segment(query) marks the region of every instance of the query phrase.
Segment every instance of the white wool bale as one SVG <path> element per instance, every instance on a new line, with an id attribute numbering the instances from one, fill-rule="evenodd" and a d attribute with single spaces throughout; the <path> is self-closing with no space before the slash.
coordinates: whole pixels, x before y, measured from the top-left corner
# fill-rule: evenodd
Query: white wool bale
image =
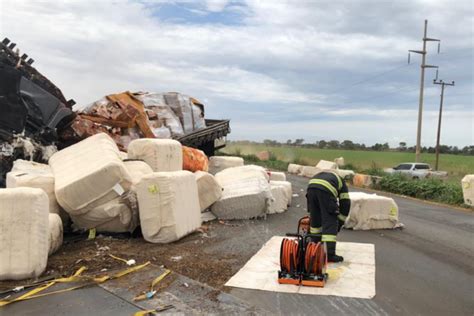
<path id="1" fill-rule="evenodd" d="M 133 140 L 129 145 L 128 150 L 128 158 L 133 159 L 139 159 L 143 160 L 152 168 L 154 172 L 165 172 L 182 170 L 183 162 L 182 146 L 178 141 L 169 139 L 156 139 L 145 138 Z"/>
<path id="2" fill-rule="evenodd" d="M 45 270 L 47 263 L 49 244 L 49 225 L 48 221 L 49 207 L 48 195 L 42 189 L 34 188 L 19 187 L 21 188 L 0 189 L 0 280 L 19 280 L 28 278 L 37 277 Z"/>
<path id="3" fill-rule="evenodd" d="M 342 179 L 350 178 L 355 176 L 355 172 L 353 170 L 337 169 L 336 172 Z"/>
<path id="4" fill-rule="evenodd" d="M 89 229 L 94 228 L 99 232 L 112 232 L 116 233 L 131 232 L 138 226 L 138 211 L 130 207 L 125 202 L 120 196 L 106 203 L 97 206 L 84 213 L 77 215 L 71 215 L 74 227 L 80 229 Z"/>
<path id="5" fill-rule="evenodd" d="M 226 181 L 226 179 L 236 180 L 240 180 L 245 179 L 254 178 L 256 174 L 262 177 L 268 182 L 270 177 L 266 169 L 260 166 L 254 165 L 244 165 L 246 166 L 231 167 L 221 171 L 214 176 L 220 177 L 221 181 Z"/>
<path id="6" fill-rule="evenodd" d="M 472 173 L 471 175 L 467 175 L 461 180 L 462 184 L 464 200 L 464 203 L 471 206 L 474 206 L 474 176 Z"/>
<path id="7" fill-rule="evenodd" d="M 167 243 L 175 241 L 196 230 L 201 224 L 201 213 L 199 203 L 198 190 L 195 177 L 190 171 L 176 171 L 174 172 L 159 172 L 146 175 L 140 180 L 136 187 L 139 207 L 140 221 L 144 238 L 149 242 L 158 243 Z"/>
<path id="8" fill-rule="evenodd" d="M 271 183 L 271 192 L 272 198 L 271 198 L 269 207 L 267 213 L 269 214 L 282 213 L 286 211 L 288 203 L 288 199 L 286 191 L 284 187 L 279 185 L 272 185 Z"/>
<path id="9" fill-rule="evenodd" d="M 288 173 L 293 174 L 294 174 L 298 175 L 302 173 L 303 166 L 301 165 L 295 164 L 291 164 L 291 162 L 288 166 Z"/>
<path id="10" fill-rule="evenodd" d="M 133 185 L 134 184 L 138 183 L 142 176 L 153 173 L 153 171 L 151 167 L 145 162 L 141 160 L 125 160 L 124 163 L 131 177 L 132 181 Z"/>
<path id="11" fill-rule="evenodd" d="M 222 197 L 222 188 L 217 182 L 214 176 L 207 172 L 202 171 L 198 171 L 193 174 L 195 175 L 198 189 L 200 206 L 201 212 L 205 211 L 207 209 L 218 200 Z"/>
<path id="12" fill-rule="evenodd" d="M 329 161 L 325 160 L 320 160 L 316 166 L 317 168 L 325 170 L 333 170 L 338 168 L 336 163 L 334 162 Z"/>
<path id="13" fill-rule="evenodd" d="M 50 213 L 48 218 L 49 222 L 49 248 L 48 255 L 50 255 L 56 252 L 61 246 L 63 242 L 63 225 L 60 217 L 56 214 Z"/>
<path id="14" fill-rule="evenodd" d="M 112 138 L 104 133 L 100 133 L 92 136 L 80 142 L 62 150 L 56 153 L 50 158 L 49 163 L 53 171 L 55 178 L 55 192 L 58 203 L 71 215 L 78 215 L 87 212 L 89 208 L 104 204 L 119 196 L 130 188 L 132 180 L 123 162 L 120 157 L 118 148 Z"/>
<path id="15" fill-rule="evenodd" d="M 271 197 L 270 186 L 268 179 L 268 175 L 264 169 L 257 166 L 243 166 L 226 169 L 216 174 L 216 181 L 223 187 L 222 198 L 211 206 L 211 211 L 220 219 L 248 219 L 263 216 L 267 213 Z"/>
<path id="16" fill-rule="evenodd" d="M 342 157 L 338 157 L 340 158 L 335 158 L 334 162 L 335 162 L 338 167 L 343 167 L 345 164 L 344 158 Z"/>
<path id="17" fill-rule="evenodd" d="M 128 158 L 128 156 L 127 152 L 119 151 L 119 155 L 122 160 L 124 160 Z"/>
<path id="18" fill-rule="evenodd" d="M 270 171 L 270 181 L 286 181 L 286 176 L 284 172 L 278 172 Z"/>
<path id="19" fill-rule="evenodd" d="M 51 171 L 51 169 L 49 165 L 32 161 L 20 159 L 18 159 L 13 162 L 13 165 L 11 171 L 23 171 L 38 170 Z"/>
<path id="20" fill-rule="evenodd" d="M 49 212 L 57 214 L 61 217 L 62 221 L 66 223 L 69 218 L 68 214 L 63 210 L 61 208 L 57 202 L 55 191 L 55 178 L 49 165 L 21 160 L 16 160 L 11 171 L 6 176 L 6 188 L 27 187 L 38 188 L 43 190 L 48 195 L 49 203 Z"/>
<path id="21" fill-rule="evenodd" d="M 356 230 L 387 229 L 393 229 L 401 226 L 398 215 L 398 206 L 392 198 L 359 192 L 350 192 L 351 207 L 349 215 L 344 226 Z"/>
<path id="22" fill-rule="evenodd" d="M 213 156 L 209 158 L 209 173 L 214 174 L 214 175 L 219 172 L 225 169 L 233 167 L 243 166 L 244 162 L 243 158 L 239 157 L 225 156 Z"/>
<path id="23" fill-rule="evenodd" d="M 303 166 L 301 173 L 301 175 L 308 178 L 312 178 L 315 175 L 323 171 L 324 170 L 317 167 L 309 166 Z"/>
<path id="24" fill-rule="evenodd" d="M 291 205 L 293 192 L 292 191 L 292 183 L 288 181 L 270 181 L 270 185 L 273 187 L 274 186 L 280 186 L 284 188 L 286 196 L 287 196 L 287 205 L 289 206 Z"/>

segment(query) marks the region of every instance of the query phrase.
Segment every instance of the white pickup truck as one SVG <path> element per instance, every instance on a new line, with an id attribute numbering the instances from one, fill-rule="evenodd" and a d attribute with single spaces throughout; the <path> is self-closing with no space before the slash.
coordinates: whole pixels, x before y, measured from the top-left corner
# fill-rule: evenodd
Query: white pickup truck
<path id="1" fill-rule="evenodd" d="M 398 173 L 406 175 L 414 179 L 420 179 L 432 177 L 437 177 L 439 178 L 447 176 L 447 172 L 443 171 L 433 171 L 430 165 L 425 163 L 402 163 L 397 166 L 392 168 L 384 169 L 385 173 L 393 174 Z"/>

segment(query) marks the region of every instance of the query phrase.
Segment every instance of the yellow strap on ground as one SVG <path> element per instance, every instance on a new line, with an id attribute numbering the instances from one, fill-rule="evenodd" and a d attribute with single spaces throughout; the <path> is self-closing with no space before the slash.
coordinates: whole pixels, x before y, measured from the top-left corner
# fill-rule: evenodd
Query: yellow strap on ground
<path id="1" fill-rule="evenodd" d="M 155 286 L 164 279 L 167 275 L 171 273 L 171 270 L 167 269 L 166 270 L 166 271 L 152 281 L 151 286 L 151 291 L 153 291 L 154 287 Z"/>
<path id="2" fill-rule="evenodd" d="M 155 310 L 142 310 L 144 311 L 139 311 L 135 313 L 134 312 L 134 316 L 146 316 L 150 314 L 154 314 L 155 316 L 156 312 Z"/>
<path id="3" fill-rule="evenodd" d="M 111 276 L 105 276 L 96 278 L 88 276 L 81 276 L 81 273 L 86 270 L 86 267 L 82 267 L 78 270 L 70 277 L 66 278 L 62 278 L 56 279 L 51 282 L 41 286 L 35 288 L 21 296 L 15 299 L 9 300 L 4 300 L 0 301 L 0 307 L 16 302 L 31 299 L 45 296 L 55 294 L 62 293 L 73 290 L 96 284 L 102 283 L 108 280 L 119 278 L 123 276 L 141 269 L 150 264 L 150 262 L 143 263 L 144 264 L 123 270 Z M 57 283 L 75 282 L 82 281 L 88 281 L 86 280 L 92 281 L 85 284 L 80 285 L 69 288 L 51 292 L 40 294 L 39 293 Z"/>
<path id="4" fill-rule="evenodd" d="M 129 262 L 125 259 L 115 256 L 111 254 L 108 255 L 114 259 L 121 261 L 125 263 Z"/>

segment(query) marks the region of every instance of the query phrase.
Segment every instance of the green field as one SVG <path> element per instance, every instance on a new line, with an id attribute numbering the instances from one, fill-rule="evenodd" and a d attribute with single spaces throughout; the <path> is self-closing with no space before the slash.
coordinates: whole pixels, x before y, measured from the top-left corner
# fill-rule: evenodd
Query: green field
<path id="1" fill-rule="evenodd" d="M 415 153 L 397 152 L 362 151 L 327 149 L 321 149 L 305 148 L 290 146 L 273 147 L 262 144 L 253 144 L 231 143 L 221 151 L 227 154 L 241 154 L 245 155 L 254 154 L 266 150 L 271 152 L 276 156 L 278 160 L 308 165 L 316 165 L 320 159 L 333 161 L 337 157 L 344 157 L 346 164 L 350 164 L 354 166 L 360 171 L 372 167 L 375 162 L 376 167 L 383 168 L 392 167 L 403 162 L 413 162 L 415 158 Z M 442 154 L 440 156 L 439 169 L 448 172 L 450 181 L 459 181 L 465 175 L 474 173 L 474 156 L 469 156 Z M 422 162 L 429 163 L 434 168 L 435 154 L 424 153 L 422 156 Z"/>

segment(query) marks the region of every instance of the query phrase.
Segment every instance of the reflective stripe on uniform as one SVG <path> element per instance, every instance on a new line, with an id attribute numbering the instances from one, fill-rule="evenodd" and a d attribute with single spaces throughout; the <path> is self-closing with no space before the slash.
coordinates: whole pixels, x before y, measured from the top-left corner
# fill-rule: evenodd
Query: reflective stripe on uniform
<path id="1" fill-rule="evenodd" d="M 347 216 L 341 215 L 343 214 L 338 214 L 338 216 L 337 216 L 339 220 L 344 221 L 346 220 Z"/>
<path id="2" fill-rule="evenodd" d="M 341 190 L 342 186 L 342 180 L 340 176 L 335 172 L 330 172 L 333 173 L 335 175 L 338 181 L 338 190 Z"/>
<path id="3" fill-rule="evenodd" d="M 339 199 L 350 199 L 349 193 L 342 193 L 339 195 Z"/>
<path id="4" fill-rule="evenodd" d="M 325 187 L 337 198 L 338 194 L 337 193 L 337 189 L 332 186 L 328 181 L 320 179 L 311 179 L 309 182 L 309 184 L 317 184 L 321 185 Z"/>
<path id="5" fill-rule="evenodd" d="M 336 242 L 336 235 L 327 235 L 323 234 L 322 237 L 322 242 Z"/>
<path id="6" fill-rule="evenodd" d="M 322 229 L 321 227 L 310 227 L 310 233 L 312 234 L 316 234 L 321 233 Z"/>

